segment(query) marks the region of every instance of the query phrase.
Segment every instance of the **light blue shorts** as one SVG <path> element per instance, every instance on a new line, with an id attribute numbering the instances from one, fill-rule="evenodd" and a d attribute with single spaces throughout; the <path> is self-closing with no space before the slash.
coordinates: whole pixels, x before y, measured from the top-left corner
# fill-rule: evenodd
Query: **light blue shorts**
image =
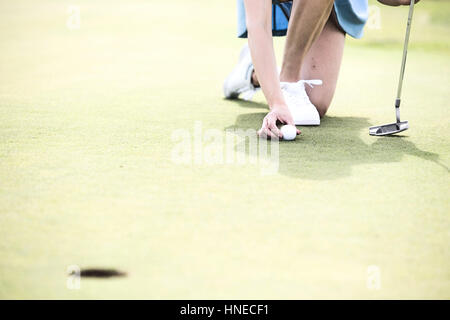
<path id="1" fill-rule="evenodd" d="M 339 25 L 344 32 L 355 38 L 361 38 L 363 34 L 363 29 L 368 17 L 368 0 L 335 0 L 334 7 L 334 11 Z M 273 5 L 272 16 L 272 30 L 274 36 L 282 36 L 286 35 L 288 25 L 288 21 L 280 7 L 277 5 Z M 244 0 L 237 0 L 238 24 L 238 37 L 243 38 L 247 38 L 247 31 L 245 13 Z M 292 1 L 280 4 L 290 13 L 292 5 Z"/>

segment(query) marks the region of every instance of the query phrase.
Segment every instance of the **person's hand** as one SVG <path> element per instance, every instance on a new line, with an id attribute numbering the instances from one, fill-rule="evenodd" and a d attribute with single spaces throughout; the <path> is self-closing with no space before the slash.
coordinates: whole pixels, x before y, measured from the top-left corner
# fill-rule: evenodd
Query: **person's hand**
<path id="1" fill-rule="evenodd" d="M 258 132 L 258 135 L 263 138 L 268 138 L 281 139 L 283 136 L 281 132 L 277 126 L 277 122 L 290 125 L 295 125 L 291 114 L 287 106 L 277 106 L 272 108 L 272 109 L 265 117 L 261 128 Z M 300 134 L 300 130 L 297 129 L 297 135 Z"/>
<path id="2" fill-rule="evenodd" d="M 386 4 L 384 5 L 395 6 L 406 5 L 410 5 L 411 1 L 412 0 L 377 0 L 381 3 Z M 417 3 L 421 0 L 415 0 L 415 3 Z"/>

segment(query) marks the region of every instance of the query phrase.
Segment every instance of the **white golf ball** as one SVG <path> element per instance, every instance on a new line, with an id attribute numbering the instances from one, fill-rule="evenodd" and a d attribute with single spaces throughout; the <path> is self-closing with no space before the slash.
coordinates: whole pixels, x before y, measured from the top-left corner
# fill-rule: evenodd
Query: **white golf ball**
<path id="1" fill-rule="evenodd" d="M 295 140 L 295 139 L 297 135 L 297 130 L 295 126 L 291 125 L 285 125 L 281 127 L 280 130 L 283 135 L 283 140 L 292 141 L 290 140 Z"/>

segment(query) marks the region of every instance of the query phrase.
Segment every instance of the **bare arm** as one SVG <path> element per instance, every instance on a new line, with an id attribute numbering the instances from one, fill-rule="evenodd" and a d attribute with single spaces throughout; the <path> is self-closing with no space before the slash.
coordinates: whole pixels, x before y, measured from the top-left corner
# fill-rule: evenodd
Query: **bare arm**
<path id="1" fill-rule="evenodd" d="M 273 137 L 281 137 L 281 134 L 276 126 L 276 122 L 279 121 L 284 123 L 293 124 L 293 120 L 285 101 L 281 90 L 274 49 L 272 35 L 272 0 L 245 0 L 246 16 L 248 35 L 248 40 L 251 53 L 252 59 L 258 79 L 271 111 L 265 118 L 261 129 L 258 133 L 262 136 Z"/>
<path id="2" fill-rule="evenodd" d="M 391 6 L 408 5 L 410 5 L 411 0 L 378 0 L 380 3 Z M 415 0 L 415 3 L 417 3 L 421 0 Z"/>
<path id="3" fill-rule="evenodd" d="M 277 105 L 285 105 L 280 86 L 278 73 L 276 65 L 276 61 L 273 44 L 271 25 L 272 25 L 272 0 L 245 0 L 247 26 L 248 32 L 248 40 L 254 66 L 261 86 L 270 108 L 272 108 Z"/>

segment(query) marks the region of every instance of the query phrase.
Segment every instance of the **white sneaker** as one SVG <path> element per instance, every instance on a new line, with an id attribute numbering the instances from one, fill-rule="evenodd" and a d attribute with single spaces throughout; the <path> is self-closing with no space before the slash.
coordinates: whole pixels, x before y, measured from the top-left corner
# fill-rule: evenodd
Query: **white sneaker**
<path id="1" fill-rule="evenodd" d="M 225 98 L 230 99 L 238 98 L 241 94 L 242 99 L 247 100 L 247 101 L 252 99 L 254 95 L 260 88 L 256 88 L 251 82 L 252 74 L 254 69 L 253 64 L 251 59 L 250 50 L 246 43 L 241 50 L 239 60 L 237 65 L 226 79 L 223 84 L 223 91 Z"/>
<path id="2" fill-rule="evenodd" d="M 285 82 L 281 82 L 281 88 L 288 107 L 294 120 L 294 125 L 320 125 L 320 117 L 318 112 L 315 106 L 311 102 L 306 92 L 305 88 L 305 84 L 307 84 L 313 88 L 313 85 L 322 85 L 322 80 L 301 80 L 294 83 Z"/>

